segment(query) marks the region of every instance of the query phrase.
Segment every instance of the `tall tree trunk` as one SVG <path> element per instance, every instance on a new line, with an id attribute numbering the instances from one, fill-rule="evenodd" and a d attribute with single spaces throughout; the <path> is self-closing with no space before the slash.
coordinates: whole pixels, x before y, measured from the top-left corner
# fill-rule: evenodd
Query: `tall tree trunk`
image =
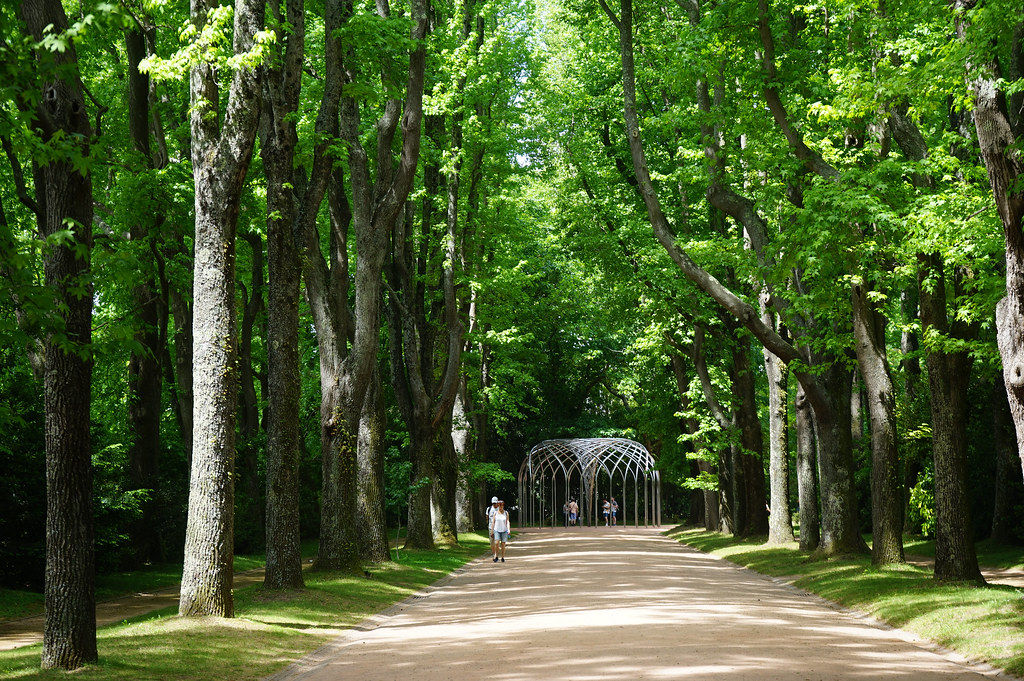
<path id="1" fill-rule="evenodd" d="M 979 64 L 971 64 L 972 58 L 968 57 L 968 68 L 978 75 L 969 83 L 974 96 L 973 116 L 982 158 L 985 164 L 998 214 L 1004 229 L 1006 270 L 1006 295 L 998 304 L 996 310 L 997 341 L 1003 365 L 1003 375 L 1016 432 L 1020 463 L 1024 471 L 1024 182 L 1024 158 L 1019 150 L 1024 134 L 1024 122 L 1019 111 L 1021 96 L 1019 92 L 1008 96 L 1002 84 L 1020 77 L 1024 67 L 1024 49 L 1021 42 L 1024 30 L 1018 19 L 1009 48 L 1010 78 L 1005 79 L 998 61 L 992 55 L 997 53 L 994 48 Z M 977 5 L 977 0 L 956 0 L 958 37 L 963 41 L 970 27 L 966 13 Z"/>
<path id="2" fill-rule="evenodd" d="M 285 19 L 292 28 L 283 39 L 280 61 L 265 69 L 263 76 L 263 112 L 260 125 L 261 153 L 267 185 L 267 343 L 266 492 L 266 566 L 264 580 L 264 589 L 303 589 L 299 504 L 300 420 L 301 391 L 298 340 L 299 308 L 301 266 L 293 232 L 299 210 L 294 183 L 293 161 L 297 140 L 295 115 L 301 92 L 301 70 L 305 41 L 305 16 L 303 0 L 286 0 Z"/>
<path id="3" fill-rule="evenodd" d="M 768 384 L 769 461 L 770 505 L 768 544 L 780 544 L 795 541 L 789 503 L 790 485 L 787 418 L 788 414 L 787 401 L 788 375 L 786 366 L 780 359 L 768 350 L 763 350 L 763 358 Z M 768 291 L 763 291 L 760 297 L 762 319 L 766 324 L 775 325 L 773 316 L 768 307 Z"/>
<path id="4" fill-rule="evenodd" d="M 267 391 L 268 409 L 266 465 L 266 563 L 264 589 L 298 589 L 304 587 L 301 559 L 299 497 L 299 450 L 301 437 L 299 421 L 301 391 L 299 365 L 298 340 L 300 266 L 291 230 L 294 214 L 292 195 L 284 189 L 283 174 L 276 175 L 273 185 L 268 171 L 268 273 L 269 277 L 267 333 L 268 363 Z M 264 157 L 264 169 L 269 168 L 268 159 Z"/>
<path id="5" fill-rule="evenodd" d="M 469 461 L 472 453 L 472 420 L 467 412 L 468 398 L 468 387 L 466 378 L 462 376 L 460 388 L 456 395 L 453 410 L 452 429 L 451 433 L 456 459 L 459 465 L 456 494 L 456 528 L 459 533 L 473 531 L 473 506 L 475 502 L 469 484 L 466 471 L 462 470 L 464 463 Z"/>
<path id="6" fill-rule="evenodd" d="M 818 499 L 818 488 L 813 417 L 811 407 L 804 394 L 800 386 L 795 397 L 794 407 L 796 431 L 796 458 L 800 528 L 799 539 L 800 550 L 813 551 L 817 549 L 820 541 L 820 521 Z"/>
<path id="7" fill-rule="evenodd" d="M 432 439 L 421 433 L 417 438 L 414 434 L 411 439 L 413 449 L 410 453 L 413 466 L 411 476 L 410 495 L 408 511 L 406 548 L 429 549 L 434 548 L 434 535 L 431 514 L 431 489 L 434 473 L 432 463 L 434 458 L 432 453 L 433 445 Z"/>
<path id="8" fill-rule="evenodd" d="M 148 217 L 144 217 L 130 227 L 130 239 L 144 246 L 140 249 L 140 281 L 133 287 L 132 296 L 139 327 L 135 335 L 138 348 L 132 351 L 129 362 L 128 392 L 128 432 L 131 438 L 128 454 L 130 486 L 134 490 L 148 490 L 148 498 L 142 502 L 142 515 L 129 529 L 136 562 L 143 563 L 162 560 L 156 515 L 156 501 L 153 497 L 157 487 L 160 444 L 160 423 L 162 386 L 160 360 L 159 307 L 160 299 L 155 280 L 156 266 Z M 143 167 L 152 167 L 149 134 L 149 77 L 138 70 L 139 63 L 146 57 L 145 38 L 140 28 L 132 28 L 125 32 L 126 53 L 128 61 L 128 123 L 133 146 L 140 156 Z"/>
<path id="9" fill-rule="evenodd" d="M 979 569 L 974 544 L 967 481 L 967 393 L 971 359 L 966 351 L 948 352 L 940 347 L 928 347 L 926 353 L 931 401 L 935 494 L 935 578 L 940 580 L 984 582 Z M 920 255 L 919 285 L 922 334 L 927 335 L 930 331 L 950 335 L 950 325 L 947 320 L 946 281 L 944 264 L 940 255 Z"/>
<path id="10" fill-rule="evenodd" d="M 862 553 L 868 549 L 860 534 L 853 475 L 853 458 L 851 444 L 850 407 L 851 373 L 842 360 L 833 360 L 829 365 L 823 356 L 818 361 L 829 368 L 819 377 L 831 406 L 829 419 L 823 418 L 816 412 L 813 418 L 817 448 L 818 476 L 821 494 L 820 539 L 817 551 L 823 555 L 836 555 Z"/>
<path id="11" fill-rule="evenodd" d="M 47 287 L 52 289 L 62 328 L 49 331 L 44 346 L 44 393 L 46 468 L 46 535 L 45 608 L 42 667 L 72 669 L 97 659 L 95 619 L 94 562 L 90 420 L 92 370 L 91 340 L 92 300 L 90 253 L 92 242 L 93 203 L 91 175 L 78 172 L 70 161 L 54 159 L 38 165 L 35 191 L 43 237 L 49 239 L 72 225 L 72 239 L 48 246 L 44 252 L 44 274 Z M 45 125 L 38 120 L 45 141 L 58 133 L 78 139 L 79 151 L 88 158 L 92 130 L 87 115 L 75 48 L 69 44 L 65 50 L 49 55 L 61 72 L 45 71 L 41 107 L 49 118 Z M 69 28 L 62 4 L 54 0 L 25 0 L 19 10 L 30 35 L 38 42 L 48 33 L 60 35 Z"/>
<path id="12" fill-rule="evenodd" d="M 378 563 L 390 561 L 390 554 L 385 517 L 384 454 L 386 417 L 384 397 L 379 375 L 379 370 L 375 370 L 365 398 L 359 428 L 357 454 L 358 462 L 357 503 L 357 525 L 360 529 L 360 554 L 363 559 Z"/>
<path id="13" fill-rule="evenodd" d="M 334 362 L 327 368 L 321 359 L 322 400 L 321 405 L 321 441 L 322 463 L 321 516 L 320 541 L 313 568 L 322 571 L 354 571 L 359 565 L 359 543 L 356 525 L 358 422 L 354 427 L 350 426 L 340 377 L 334 369 Z"/>
<path id="14" fill-rule="evenodd" d="M 69 160 L 49 159 L 35 165 L 37 220 L 44 238 L 49 239 L 72 225 L 72 239 L 48 246 L 44 252 L 44 275 L 47 288 L 52 289 L 62 328 L 50 330 L 44 342 L 44 392 L 46 469 L 46 531 L 45 614 L 41 663 L 44 668 L 74 669 L 97 658 L 95 620 L 94 563 L 90 421 L 92 369 L 91 341 L 92 301 L 90 254 L 92 243 L 93 201 L 91 175 L 78 172 Z M 93 133 L 87 115 L 75 48 L 70 44 L 65 51 L 51 53 L 52 64 L 44 66 L 41 105 L 47 120 L 34 120 L 45 142 L 58 133 L 78 139 L 78 151 L 88 158 Z M 25 0 L 19 10 L 30 36 L 39 42 L 47 34 L 61 35 L 69 28 L 62 4 L 53 0 Z M 61 69 L 59 74 L 48 70 L 54 66 Z"/>
<path id="15" fill-rule="evenodd" d="M 442 546 L 451 546 L 457 544 L 457 516 L 456 501 L 458 478 L 458 462 L 452 435 L 451 417 L 437 430 L 434 453 L 435 459 L 435 474 L 431 487 L 431 513 L 435 544 Z"/>
<path id="16" fill-rule="evenodd" d="M 232 616 L 235 426 L 237 390 L 235 296 L 235 238 L 241 191 L 252 154 L 258 118 L 259 84 L 257 74 L 250 68 L 240 68 L 232 77 L 223 125 L 213 113 L 219 111 L 218 77 L 213 63 L 194 64 L 190 74 L 192 157 L 195 185 L 195 242 L 193 324 L 193 386 L 195 394 L 193 421 L 193 451 L 179 614 Z M 263 28 L 263 3 L 258 0 L 235 0 L 233 53 L 244 54 L 252 48 L 255 33 Z M 191 17 L 193 24 L 203 28 L 218 5 L 210 0 L 192 0 Z"/>
<path id="17" fill-rule="evenodd" d="M 885 341 L 885 321 L 869 300 L 866 284 L 852 285 L 852 301 L 855 350 L 860 370 L 867 391 L 867 405 L 871 422 L 870 432 L 872 453 L 871 487 L 872 535 L 872 562 L 875 566 L 904 562 L 902 538 L 903 524 L 903 501 L 900 481 L 895 396 Z"/>

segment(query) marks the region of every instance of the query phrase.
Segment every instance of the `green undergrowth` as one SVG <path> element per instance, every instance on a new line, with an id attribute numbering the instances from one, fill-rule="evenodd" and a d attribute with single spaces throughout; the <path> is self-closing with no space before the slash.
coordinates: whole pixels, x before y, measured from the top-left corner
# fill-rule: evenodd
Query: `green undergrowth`
<path id="1" fill-rule="evenodd" d="M 402 551 L 399 562 L 366 566 L 367 576 L 335 573 L 305 573 L 306 590 L 281 593 L 266 592 L 258 585 L 235 591 L 236 618 L 185 619 L 177 617 L 172 607 L 98 630 L 99 662 L 76 671 L 72 677 L 83 681 L 117 679 L 183 681 L 243 680 L 264 678 L 309 652 L 367 616 L 401 600 L 441 578 L 487 550 L 487 538 L 478 534 L 461 534 L 458 547 L 426 551 Z M 39 670 L 40 644 L 0 653 L 0 679 L 68 679 L 66 672 Z"/>
<path id="2" fill-rule="evenodd" d="M 156 563 L 134 570 L 98 574 L 96 578 L 96 600 L 102 601 L 121 597 L 130 594 L 156 591 L 177 586 L 181 580 L 182 563 Z M 36 615 L 43 613 L 43 594 L 38 592 L 7 589 L 0 589 L 0 622 L 11 619 Z M 236 573 L 262 568 L 265 563 L 265 556 L 261 554 L 235 556 L 234 569 Z M 309 541 L 302 544 L 303 556 L 314 556 L 316 549 L 316 541 Z"/>
<path id="3" fill-rule="evenodd" d="M 868 556 L 813 560 L 793 543 L 769 548 L 756 540 L 744 540 L 696 529 L 676 528 L 665 533 L 669 536 L 700 550 L 768 575 L 787 578 L 797 586 L 943 645 L 971 658 L 984 661 L 1018 675 L 1024 675 L 1024 590 L 1006 586 L 977 587 L 965 584 L 943 584 L 935 581 L 929 570 L 911 565 L 872 567 Z"/>

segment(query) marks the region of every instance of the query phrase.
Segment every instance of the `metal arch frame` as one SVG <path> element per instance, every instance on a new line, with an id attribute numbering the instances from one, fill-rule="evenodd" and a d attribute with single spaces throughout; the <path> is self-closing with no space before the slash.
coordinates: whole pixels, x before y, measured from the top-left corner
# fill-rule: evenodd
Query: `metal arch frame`
<path id="1" fill-rule="evenodd" d="M 621 483 L 623 502 L 626 502 L 627 481 L 633 481 L 633 518 L 635 526 L 639 527 L 641 503 L 639 489 L 641 477 L 643 481 L 643 509 L 644 525 L 661 526 L 661 481 L 654 456 L 640 443 L 622 438 L 579 438 L 546 440 L 534 446 L 522 463 L 517 478 L 520 523 L 526 525 L 538 524 L 543 525 L 547 522 L 546 503 L 549 508 L 551 526 L 555 525 L 559 477 L 564 485 L 565 499 L 569 498 L 573 479 L 578 476 L 581 523 L 585 517 L 595 526 L 598 521 L 597 503 L 598 487 L 602 471 L 607 477 L 610 497 L 617 477 Z M 620 505 L 624 522 L 626 509 Z"/>

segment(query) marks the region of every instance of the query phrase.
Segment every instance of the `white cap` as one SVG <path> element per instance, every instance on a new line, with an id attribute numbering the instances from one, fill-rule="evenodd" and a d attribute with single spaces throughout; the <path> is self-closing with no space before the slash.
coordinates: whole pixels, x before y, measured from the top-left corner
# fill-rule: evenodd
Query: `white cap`
<path id="1" fill-rule="evenodd" d="M 499 500 L 495 495 L 493 498 L 492 496 L 491 502 L 492 504 L 500 502 L 499 501 Z"/>

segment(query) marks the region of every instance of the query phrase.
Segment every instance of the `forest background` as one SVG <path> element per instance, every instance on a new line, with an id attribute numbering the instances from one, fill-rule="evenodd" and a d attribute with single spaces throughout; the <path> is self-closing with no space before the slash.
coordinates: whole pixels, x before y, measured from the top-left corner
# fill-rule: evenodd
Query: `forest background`
<path id="1" fill-rule="evenodd" d="M 295 584 L 300 539 L 319 539 L 316 568 L 349 569 L 361 559 L 387 560 L 386 528 L 406 524 L 410 547 L 449 543 L 480 521 L 487 495 L 514 496 L 511 476 L 532 444 L 550 437 L 617 436 L 638 439 L 660 459 L 669 516 L 830 555 L 871 550 L 876 563 L 902 562 L 904 532 L 936 537 L 936 576 L 980 581 L 972 540 L 1024 543 L 1024 486 L 1021 481 L 1023 299 L 1024 21 L 1015 2 L 648 2 L 353 2 L 349 0 L 83 4 L 33 0 L 0 9 L 3 87 L 0 134 L 7 163 L 0 167 L 0 500 L 0 586 L 42 590 L 48 563 L 86 592 L 90 573 L 185 560 L 183 613 L 231 612 L 229 567 L 200 576 L 199 562 L 228 566 L 233 553 L 267 552 L 268 578 Z M 50 640 L 53 664 L 71 667 L 90 652 Z"/>

